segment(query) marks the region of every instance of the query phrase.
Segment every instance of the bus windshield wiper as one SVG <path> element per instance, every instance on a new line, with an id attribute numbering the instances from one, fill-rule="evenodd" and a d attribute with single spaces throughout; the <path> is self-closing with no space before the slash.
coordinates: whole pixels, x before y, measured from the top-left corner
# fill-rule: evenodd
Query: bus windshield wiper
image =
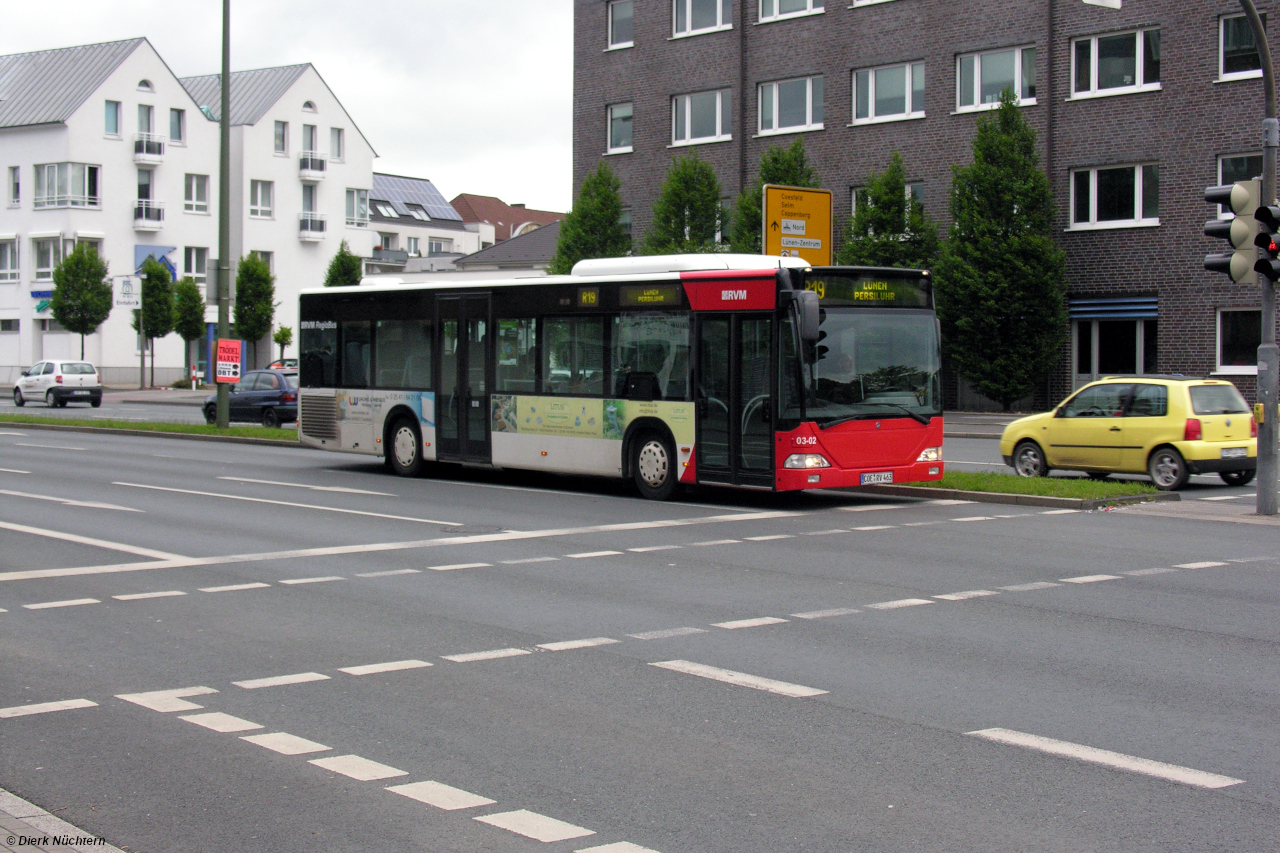
<path id="1" fill-rule="evenodd" d="M 903 412 L 908 416 L 925 426 L 931 424 L 931 419 L 904 406 L 892 403 L 874 402 L 864 402 L 857 405 L 867 406 L 888 407 L 897 409 Z M 846 416 L 821 425 L 820 429 L 825 430 L 831 427 L 856 420 L 866 418 L 869 413 L 862 413 L 857 415 Z"/>

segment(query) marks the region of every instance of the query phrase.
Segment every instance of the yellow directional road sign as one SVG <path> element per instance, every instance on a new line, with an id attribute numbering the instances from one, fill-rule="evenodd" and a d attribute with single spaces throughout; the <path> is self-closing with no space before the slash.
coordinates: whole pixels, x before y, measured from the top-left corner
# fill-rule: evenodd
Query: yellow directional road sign
<path id="1" fill-rule="evenodd" d="M 771 185 L 764 185 L 762 254 L 801 257 L 814 266 L 828 266 L 832 264 L 832 193 L 828 190 Z"/>

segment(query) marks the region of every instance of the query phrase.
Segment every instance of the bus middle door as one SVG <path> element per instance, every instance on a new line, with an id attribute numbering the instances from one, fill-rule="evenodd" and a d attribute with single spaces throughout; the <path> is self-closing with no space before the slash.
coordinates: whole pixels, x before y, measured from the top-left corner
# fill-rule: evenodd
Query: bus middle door
<path id="1" fill-rule="evenodd" d="M 698 482 L 770 488 L 773 484 L 773 378 L 776 373 L 772 351 L 773 316 L 769 313 L 707 313 L 698 315 L 697 330 L 698 349 L 697 394 L 698 427 L 697 432 L 696 470 Z"/>
<path id="2" fill-rule="evenodd" d="M 444 461 L 487 463 L 491 461 L 489 425 L 489 300 L 486 295 L 438 298 L 441 378 L 437 406 L 437 424 L 438 458 Z"/>

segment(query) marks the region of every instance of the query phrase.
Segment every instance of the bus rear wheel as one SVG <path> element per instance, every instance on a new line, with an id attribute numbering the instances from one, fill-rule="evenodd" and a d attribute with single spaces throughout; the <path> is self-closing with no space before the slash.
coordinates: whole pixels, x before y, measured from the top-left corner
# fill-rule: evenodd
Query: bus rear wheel
<path id="1" fill-rule="evenodd" d="M 386 444 L 386 452 L 392 468 L 398 475 L 406 477 L 420 477 L 425 467 L 421 436 L 417 424 L 408 417 L 400 417 L 392 426 Z"/>
<path id="2" fill-rule="evenodd" d="M 669 440 L 655 432 L 646 432 L 636 437 L 633 443 L 631 466 L 634 482 L 643 497 L 653 500 L 667 500 L 674 494 L 678 483 L 675 449 Z"/>

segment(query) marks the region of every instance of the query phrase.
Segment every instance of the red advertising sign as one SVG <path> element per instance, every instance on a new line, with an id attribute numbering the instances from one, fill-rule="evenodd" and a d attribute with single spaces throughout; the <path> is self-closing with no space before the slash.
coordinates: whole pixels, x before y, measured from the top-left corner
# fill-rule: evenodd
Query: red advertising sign
<path id="1" fill-rule="evenodd" d="M 216 382 L 221 383 L 234 383 L 239 381 L 241 366 L 241 340 L 234 340 L 218 339 L 216 355 Z"/>
<path id="2" fill-rule="evenodd" d="M 682 273 L 681 278 L 691 306 L 696 311 L 721 310 L 772 310 L 776 305 L 777 282 L 771 273 L 766 279 L 756 272 L 746 275 L 736 275 L 720 271 Z"/>

